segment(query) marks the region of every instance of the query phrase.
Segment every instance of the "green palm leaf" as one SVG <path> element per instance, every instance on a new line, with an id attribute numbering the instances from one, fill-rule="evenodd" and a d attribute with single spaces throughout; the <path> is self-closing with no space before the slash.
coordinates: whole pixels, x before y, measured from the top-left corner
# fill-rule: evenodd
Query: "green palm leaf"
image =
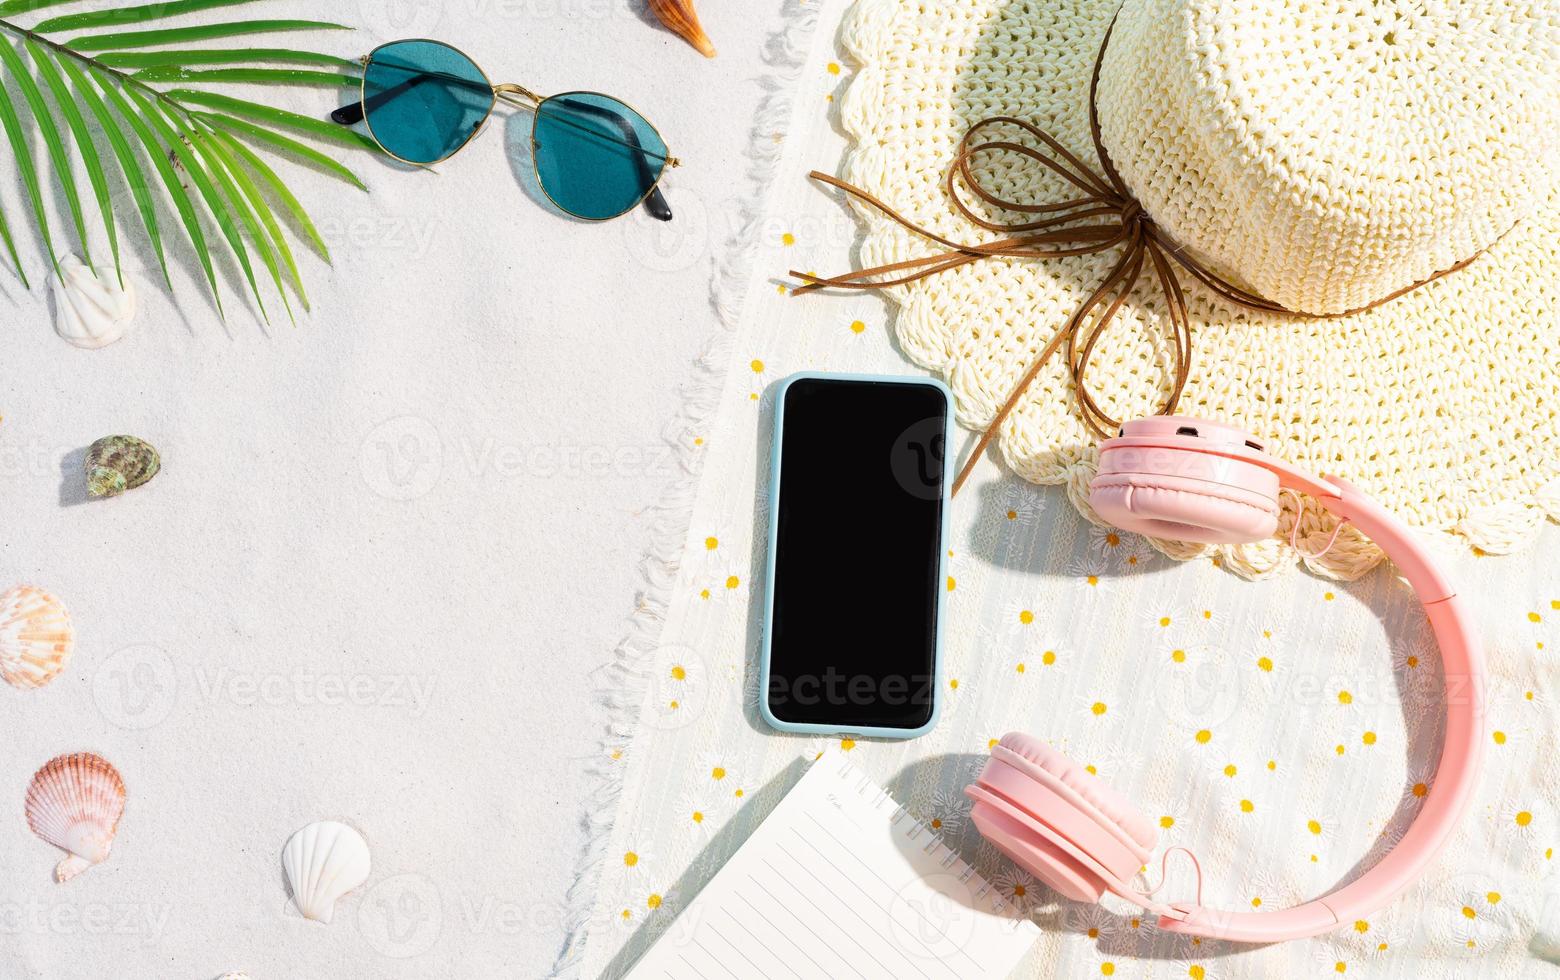
<path id="1" fill-rule="evenodd" d="M 24 44 L 73 135 L 91 184 L 113 257 L 116 274 L 122 287 L 123 277 L 116 227 L 112 217 L 112 206 L 108 183 L 97 149 L 89 133 L 84 117 L 75 102 L 58 66 L 42 46 L 30 39 L 25 39 Z M 82 229 L 83 250 L 86 255 L 85 234 Z"/>
<path id="2" fill-rule="evenodd" d="M 36 10 L 69 2 L 74 0 L 8 0 L 0 4 L 0 18 L 28 13 Z"/>
<path id="3" fill-rule="evenodd" d="M 82 52 L 116 50 L 282 31 L 333 30 L 348 30 L 346 26 L 333 23 L 308 20 L 268 20 L 264 21 L 238 22 L 165 29 L 82 36 L 66 43 L 67 47 Z"/>
<path id="4" fill-rule="evenodd" d="M 156 106 L 152 105 L 149 99 L 134 87 L 125 87 L 124 93 L 140 113 L 144 123 L 148 125 L 162 144 L 168 147 L 195 185 L 218 229 L 228 243 L 243 272 L 263 318 L 268 319 L 247 250 L 235 220 L 217 187 L 188 140 L 175 131 Z"/>
<path id="5" fill-rule="evenodd" d="M 222 310 L 221 298 L 209 249 L 194 208 L 168 157 L 168 150 L 111 81 L 99 75 L 95 78 L 105 98 L 136 135 L 147 153 L 179 215 L 201 264 L 220 314 Z"/>
<path id="6" fill-rule="evenodd" d="M 219 129 L 214 132 L 220 144 L 257 174 L 273 196 L 279 200 L 317 251 L 327 262 L 331 261 L 329 249 L 313 222 L 298 200 L 271 168 L 256 154 L 233 137 Z M 302 283 L 298 280 L 299 291 L 302 298 Z M 298 274 L 295 266 L 292 271 L 296 280 Z M 203 122 L 212 117 L 200 116 Z"/>
<path id="7" fill-rule="evenodd" d="M 360 87 L 362 83 L 359 76 L 303 69 L 246 68 L 225 68 L 198 70 L 172 66 L 162 66 L 136 71 L 133 77 L 148 82 L 191 82 L 202 83 L 229 82 L 259 84 L 299 84 L 341 87 Z"/>
<path id="8" fill-rule="evenodd" d="M 73 236 L 85 261 L 91 265 L 88 204 L 95 204 L 119 276 L 123 262 L 113 183 L 123 180 L 166 284 L 172 289 L 158 197 L 178 216 L 168 227 L 190 244 L 219 314 L 224 316 L 221 279 L 242 276 L 260 317 L 268 317 L 261 281 L 267 279 L 292 317 L 291 292 L 310 309 L 293 238 L 329 262 L 329 249 L 299 199 L 264 156 L 271 154 L 367 189 L 357 174 L 313 143 L 381 152 L 373 140 L 355 130 L 201 87 L 162 89 L 162 84 L 263 84 L 351 89 L 360 85 L 360 62 L 329 53 L 257 42 L 225 48 L 191 47 L 210 40 L 295 32 L 346 30 L 345 25 L 317 20 L 273 18 L 181 26 L 160 24 L 169 18 L 258 3 L 265 0 L 119 0 L 99 9 L 45 17 L 29 28 L 9 19 L 59 6 L 71 0 L 0 0 L 0 120 L 42 249 L 51 265 L 58 260 L 57 239 Z M 0 210 L 0 239 L 23 284 L 28 284 L 16 226 Z M 74 234 L 66 237 L 50 224 L 56 201 Z M 85 200 L 79 173 L 90 182 L 90 200 Z"/>
<path id="9" fill-rule="evenodd" d="M 163 274 L 165 284 L 172 288 L 164 249 L 147 178 L 126 137 L 82 68 L 69 58 L 61 58 L 60 66 L 69 78 L 76 94 L 87 107 L 108 139 L 115 158 L 129 187 Z M 105 208 L 104 220 L 112 225 L 111 216 Z"/>
<path id="10" fill-rule="evenodd" d="M 24 286 L 29 286 L 29 284 L 16 249 L 14 240 L 8 223 L 3 208 L 0 208 L 0 240 L 3 240 L 18 275 Z"/>
<path id="11" fill-rule="evenodd" d="M 0 44 L 0 60 L 20 90 L 38 128 L 67 202 L 81 245 L 83 258 L 87 263 L 91 262 L 83 212 L 71 165 L 59 131 L 52 114 L 45 104 L 41 93 L 18 52 L 10 44 Z"/>
<path id="12" fill-rule="evenodd" d="M 246 120 L 226 115 L 202 112 L 198 114 L 203 120 L 221 129 L 254 139 L 286 154 L 291 154 L 318 166 L 350 183 L 361 190 L 367 190 L 366 186 L 355 173 L 332 158 L 303 143 Z"/>
<path id="13" fill-rule="evenodd" d="M 243 48 L 239 49 L 179 49 L 175 50 L 106 52 L 95 57 L 97 62 L 107 67 L 133 69 L 169 67 L 185 67 L 193 65 L 271 63 L 301 64 L 354 69 L 362 67 L 358 61 L 317 52 L 272 48 Z"/>
<path id="14" fill-rule="evenodd" d="M 228 174 L 232 182 L 243 194 L 251 211 L 263 226 L 270 241 L 270 249 L 285 268 L 305 310 L 309 310 L 310 306 L 294 256 L 280 225 L 263 193 L 248 173 L 237 161 L 228 148 L 214 131 L 197 122 L 198 134 L 197 146 L 211 156 Z M 276 287 L 286 304 L 286 293 L 273 261 L 270 266 Z M 257 241 L 264 244 L 264 240 L 257 237 Z"/>
<path id="15" fill-rule="evenodd" d="M 41 34 L 96 27 L 134 24 L 221 7 L 253 2 L 253 0 L 169 0 L 165 2 L 85 12 L 55 17 L 36 24 L 33 29 Z"/>
<path id="16" fill-rule="evenodd" d="M 335 142 L 345 146 L 373 150 L 379 149 L 373 140 L 351 129 L 319 119 L 241 99 L 216 93 L 192 89 L 174 89 L 165 94 L 181 103 L 198 105 L 292 129 L 318 138 Z"/>
<path id="17" fill-rule="evenodd" d="M 4 129 L 33 208 L 34 214 L 49 262 L 58 270 L 57 257 L 55 252 L 37 172 L 28 147 L 22 126 L 14 105 L 4 87 L 0 87 L 0 128 Z"/>

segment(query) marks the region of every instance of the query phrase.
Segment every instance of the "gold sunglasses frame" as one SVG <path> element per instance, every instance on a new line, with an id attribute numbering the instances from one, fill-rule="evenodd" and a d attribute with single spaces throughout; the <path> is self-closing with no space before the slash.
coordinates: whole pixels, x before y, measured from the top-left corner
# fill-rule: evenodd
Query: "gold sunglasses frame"
<path id="1" fill-rule="evenodd" d="M 536 151 L 539 144 L 536 135 L 542 105 L 552 99 L 573 95 L 595 95 L 621 103 L 642 120 L 665 146 L 665 139 L 655 125 L 634 106 L 624 100 L 599 92 L 580 90 L 543 96 L 517 83 L 494 84 L 481 66 L 465 52 L 449 43 L 429 38 L 405 38 L 380 44 L 358 60 L 364 71 L 360 81 L 360 104 L 364 108 L 363 121 L 369 135 L 386 155 L 410 166 L 426 169 L 450 159 L 463 150 L 482 132 L 500 102 L 512 107 L 531 110 L 533 117 L 531 131 L 531 160 L 536 183 L 548 200 L 560 211 L 582 221 L 601 222 L 616 220 L 642 205 L 657 189 L 667 170 L 681 166 L 679 158 L 668 154 L 664 156 L 649 188 L 634 202 L 616 214 L 600 218 L 581 215 L 561 205 L 548 190 L 541 176 Z M 387 148 L 375 133 L 367 110 L 366 73 L 375 55 L 386 47 L 414 41 L 433 44 L 449 49 L 467 60 L 478 72 L 491 91 L 491 102 L 482 119 L 461 143 L 444 156 L 432 161 L 420 162 L 405 159 Z"/>

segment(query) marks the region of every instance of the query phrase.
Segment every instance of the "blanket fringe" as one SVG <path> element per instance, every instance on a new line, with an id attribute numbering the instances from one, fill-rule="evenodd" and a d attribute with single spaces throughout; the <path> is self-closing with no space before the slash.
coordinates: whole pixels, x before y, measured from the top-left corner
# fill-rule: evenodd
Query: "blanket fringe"
<path id="1" fill-rule="evenodd" d="M 670 604 L 698 488 L 702 459 L 701 434 L 708 432 L 716 414 L 759 243 L 768 192 L 779 164 L 783 143 L 774 136 L 785 133 L 791 114 L 791 85 L 802 69 L 817 20 L 816 4 L 800 0 L 785 0 L 782 12 L 785 24 L 766 44 L 762 58 L 769 72 L 758 80 L 764 92 L 750 136 L 747 174 L 751 190 L 732 217 L 734 231 L 712 260 L 711 302 L 722 327 L 706 344 L 691 379 L 682 387 L 682 408 L 662 432 L 678 459 L 679 472 L 660 501 L 645 513 L 650 525 L 650 542 L 640 570 L 640 592 L 625 635 L 615 649 L 612 664 L 596 674 L 596 697 L 608 712 L 607 732 L 590 773 L 596 783 L 585 804 L 586 845 L 566 901 L 566 940 L 551 974 L 561 980 L 578 976 L 596 902 L 597 886 L 616 813 L 630 746 L 635 736 L 649 680 L 649 669 Z"/>

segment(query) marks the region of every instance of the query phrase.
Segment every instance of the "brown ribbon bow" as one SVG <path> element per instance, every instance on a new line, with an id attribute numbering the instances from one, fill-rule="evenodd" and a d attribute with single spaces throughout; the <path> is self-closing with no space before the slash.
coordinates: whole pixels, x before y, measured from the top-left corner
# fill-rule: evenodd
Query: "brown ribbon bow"
<path id="1" fill-rule="evenodd" d="M 1091 76 L 1089 110 L 1091 137 L 1104 174 L 1091 168 L 1049 134 L 1021 119 L 1002 115 L 978 121 L 963 135 L 944 184 L 955 209 L 972 224 L 1007 236 L 981 244 L 964 244 L 941 236 L 909 220 L 866 191 L 818 170 L 809 176 L 858 199 L 919 236 L 944 247 L 946 251 L 828 278 L 793 270 L 790 274 L 806 283 L 793 289 L 793 296 L 822 288 L 871 289 L 902 285 L 993 257 L 1052 258 L 1103 253 L 1120 247 L 1121 253 L 1105 278 L 1039 354 L 987 428 L 956 479 L 953 490 L 956 495 L 999 428 L 1052 356 L 1065 344 L 1067 367 L 1085 425 L 1103 439 L 1121 424 L 1102 409 L 1086 382 L 1087 367 L 1101 337 L 1136 287 L 1146 265 L 1150 266 L 1168 311 L 1174 350 L 1174 372 L 1171 391 L 1159 413 L 1173 414 L 1189 377 L 1192 345 L 1188 310 L 1175 265 L 1228 302 L 1255 310 L 1312 318 L 1345 317 L 1377 307 L 1437 278 L 1463 268 L 1477 256 L 1365 306 L 1329 316 L 1293 312 L 1223 278 L 1189 256 L 1163 232 L 1126 187 L 1103 144 L 1096 103 L 1101 65 L 1114 23 L 1106 33 Z M 971 164 L 984 153 L 1013 153 L 1053 171 L 1081 193 L 1067 200 L 1042 205 L 1006 200 L 982 185 Z M 960 182 L 978 199 L 996 208 L 1030 218 L 1007 222 L 992 221 L 974 212 L 959 193 Z M 997 126 L 1016 127 L 1044 146 L 1044 150 L 1002 138 L 982 139 L 983 132 Z"/>

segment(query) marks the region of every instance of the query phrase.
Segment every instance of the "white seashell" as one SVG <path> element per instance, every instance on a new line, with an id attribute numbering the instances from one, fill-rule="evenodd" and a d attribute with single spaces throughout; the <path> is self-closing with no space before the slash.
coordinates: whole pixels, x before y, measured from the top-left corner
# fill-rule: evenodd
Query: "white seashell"
<path id="1" fill-rule="evenodd" d="M 73 651 L 73 628 L 67 611 L 59 599 L 40 589 L 30 586 L 17 586 L 0 594 L 0 675 L 12 686 L 34 688 L 47 684 L 62 671 Z"/>
<path id="2" fill-rule="evenodd" d="M 320 821 L 302 828 L 287 841 L 282 853 L 283 865 L 295 904 L 303 917 L 326 923 L 330 923 L 335 900 L 365 882 L 371 870 L 369 849 L 363 837 L 352 828 L 335 821 Z"/>
<path id="3" fill-rule="evenodd" d="M 125 803 L 125 787 L 118 771 L 101 757 L 88 752 L 58 756 L 35 772 L 27 791 L 25 810 L 29 828 L 40 838 L 68 852 L 69 856 L 56 867 L 56 881 L 65 882 L 108 857 Z"/>
<path id="4" fill-rule="evenodd" d="M 118 276 L 106 270 L 100 275 L 71 253 L 59 262 L 59 271 L 49 280 L 56 307 L 55 327 L 58 335 L 74 346 L 87 349 L 98 349 L 118 341 L 123 337 L 136 309 L 136 296 L 131 280 L 127 276 L 121 286 Z"/>

